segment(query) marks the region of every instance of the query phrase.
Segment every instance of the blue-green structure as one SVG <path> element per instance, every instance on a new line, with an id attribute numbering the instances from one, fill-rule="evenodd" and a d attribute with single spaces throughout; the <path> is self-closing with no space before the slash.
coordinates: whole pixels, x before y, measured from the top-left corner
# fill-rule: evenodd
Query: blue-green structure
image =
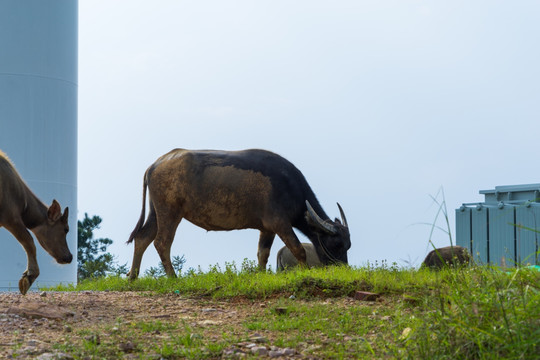
<path id="1" fill-rule="evenodd" d="M 466 203 L 456 210 L 456 244 L 468 248 L 477 263 L 503 266 L 530 265 L 540 265 L 539 259 L 540 217 L 540 184 L 524 184 L 526 185 L 497 186 L 492 190 L 481 190 L 480 194 L 485 195 L 485 201 L 477 203 Z"/>

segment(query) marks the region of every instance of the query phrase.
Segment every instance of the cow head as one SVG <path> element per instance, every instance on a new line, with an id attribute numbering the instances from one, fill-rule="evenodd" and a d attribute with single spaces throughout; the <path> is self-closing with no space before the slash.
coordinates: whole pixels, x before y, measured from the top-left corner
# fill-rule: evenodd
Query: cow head
<path id="1" fill-rule="evenodd" d="M 41 246 L 60 264 L 66 264 L 71 263 L 73 257 L 67 245 L 66 236 L 69 230 L 68 221 L 69 210 L 67 206 L 62 215 L 60 204 L 54 199 L 52 204 L 47 211 L 47 220 L 43 222 L 32 230 Z"/>
<path id="2" fill-rule="evenodd" d="M 312 232 L 316 234 L 316 239 L 311 239 L 317 251 L 320 261 L 324 264 L 348 264 L 347 252 L 351 246 L 350 235 L 346 218 L 344 212 L 339 203 L 337 205 L 341 215 L 341 221 L 336 218 L 335 221 L 321 219 L 314 210 L 308 201 L 306 201 L 307 208 L 306 215 L 306 219 L 311 228 Z"/>

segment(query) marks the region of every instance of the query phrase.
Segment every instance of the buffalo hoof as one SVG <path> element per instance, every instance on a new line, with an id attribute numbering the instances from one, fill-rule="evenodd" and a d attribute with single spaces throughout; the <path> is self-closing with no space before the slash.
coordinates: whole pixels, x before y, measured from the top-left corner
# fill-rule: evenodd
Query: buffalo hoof
<path id="1" fill-rule="evenodd" d="M 138 276 L 138 272 L 136 272 L 132 270 L 130 270 L 126 275 L 129 280 L 131 281 L 136 280 Z"/>
<path id="2" fill-rule="evenodd" d="M 24 295 L 26 294 L 29 289 L 31 285 L 31 283 L 27 275 L 23 275 L 21 279 L 19 281 L 19 289 L 21 294 Z"/>

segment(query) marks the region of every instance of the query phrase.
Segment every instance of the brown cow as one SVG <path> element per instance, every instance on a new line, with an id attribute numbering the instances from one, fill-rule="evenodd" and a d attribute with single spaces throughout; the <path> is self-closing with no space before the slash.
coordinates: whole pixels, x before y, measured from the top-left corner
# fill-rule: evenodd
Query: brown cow
<path id="1" fill-rule="evenodd" d="M 0 150 L 0 227 L 4 227 L 13 234 L 23 247 L 27 255 L 27 268 L 19 281 L 19 290 L 24 295 L 38 276 L 39 272 L 36 256 L 36 248 L 32 237 L 27 228 L 32 231 L 40 244 L 58 263 L 63 264 L 71 263 L 73 257 L 67 245 L 66 236 L 69 230 L 68 223 L 68 217 L 69 211 L 67 207 L 62 215 L 60 204 L 55 199 L 48 209 L 28 187 L 17 172 L 13 165 L 4 153 Z"/>
<path id="2" fill-rule="evenodd" d="M 469 253 L 466 248 L 459 246 L 449 246 L 432 250 L 426 257 L 421 267 L 426 267 L 434 269 L 440 269 L 446 266 L 452 266 L 467 265 L 471 261 L 471 257 Z"/>
<path id="3" fill-rule="evenodd" d="M 176 276 L 170 260 L 170 251 L 177 227 L 183 218 L 206 230 L 231 230 L 252 228 L 260 231 L 258 254 L 259 268 L 265 269 L 276 233 L 302 265 L 306 265 L 306 253 L 292 228 L 300 230 L 313 244 L 322 264 L 347 263 L 347 252 L 351 246 L 349 230 L 343 210 L 338 204 L 342 220 L 332 221 L 325 213 L 303 175 L 292 163 L 272 152 L 257 149 L 238 151 L 193 150 L 175 149 L 157 159 L 145 172 L 143 184 L 143 206 L 139 220 L 128 241 L 135 242 L 133 261 L 129 276 L 132 280 L 138 276 L 142 256 L 149 245 L 153 241 L 168 276 Z M 149 191 L 149 214 L 145 222 L 146 191 Z"/>

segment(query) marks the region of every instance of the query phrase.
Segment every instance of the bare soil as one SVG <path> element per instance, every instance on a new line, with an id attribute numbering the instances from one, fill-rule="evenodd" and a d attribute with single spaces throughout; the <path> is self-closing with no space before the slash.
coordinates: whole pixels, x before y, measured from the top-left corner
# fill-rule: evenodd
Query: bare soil
<path id="1" fill-rule="evenodd" d="M 272 304 L 272 300 L 265 301 L 240 299 L 221 301 L 203 298 L 189 298 L 173 294 L 161 295 L 136 292 L 104 292 L 83 291 L 79 292 L 31 292 L 24 296 L 17 293 L 0 293 L 0 358 L 35 359 L 71 359 L 79 356 L 74 349 L 88 347 L 88 343 L 109 348 L 110 358 L 147 359 L 160 359 L 159 344 L 171 336 L 170 331 L 185 332 L 186 326 L 206 342 L 220 342 L 225 337 L 242 339 L 216 357 L 242 357 L 255 354 L 253 348 L 259 348 L 264 357 L 305 359 L 314 357 L 300 348 L 287 350 L 273 346 L 272 333 L 257 334 L 248 330 L 244 324 L 252 316 L 263 313 Z M 159 321 L 164 324 L 184 324 L 176 329 L 172 326 L 166 331 L 140 329 L 135 324 L 141 323 L 155 323 Z M 85 358 L 102 358 L 102 352 L 99 357 L 89 356 Z M 340 301 L 354 301 L 345 299 Z"/>

